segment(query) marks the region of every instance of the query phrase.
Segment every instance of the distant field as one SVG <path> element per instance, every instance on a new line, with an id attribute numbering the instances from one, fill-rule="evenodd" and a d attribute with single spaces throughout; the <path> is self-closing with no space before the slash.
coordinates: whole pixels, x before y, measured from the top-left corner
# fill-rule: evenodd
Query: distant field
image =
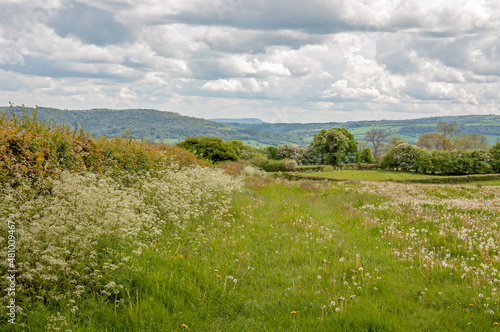
<path id="1" fill-rule="evenodd" d="M 247 145 L 255 147 L 266 147 L 271 146 L 271 145 L 254 140 L 242 140 L 242 142 L 246 145 Z"/>
<path id="2" fill-rule="evenodd" d="M 363 181 L 388 181 L 393 180 L 416 179 L 425 179 L 429 178 L 438 177 L 438 176 L 425 175 L 406 172 L 389 171 L 379 170 L 335 170 L 337 171 L 332 171 L 317 173 L 310 173 L 302 172 L 298 174 L 307 175 L 314 175 L 336 179 L 354 180 Z"/>
<path id="3" fill-rule="evenodd" d="M 161 142 L 167 144 L 174 144 L 179 142 L 179 139 L 164 139 L 160 140 L 156 140 L 157 142 Z"/>

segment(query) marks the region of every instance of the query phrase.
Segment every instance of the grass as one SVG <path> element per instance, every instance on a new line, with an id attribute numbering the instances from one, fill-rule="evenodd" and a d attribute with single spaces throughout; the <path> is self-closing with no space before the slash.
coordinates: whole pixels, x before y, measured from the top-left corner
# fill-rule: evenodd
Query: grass
<path id="1" fill-rule="evenodd" d="M 500 235 L 498 231 L 500 216 L 500 197 L 497 180 L 478 185 L 446 185 L 385 182 L 360 182 L 290 181 L 251 176 L 262 173 L 233 163 L 221 165 L 219 170 L 199 164 L 194 156 L 181 150 L 123 139 L 106 140 L 102 137 L 91 146 L 103 167 L 56 170 L 45 179 L 46 190 L 36 190 L 37 181 L 18 181 L 0 188 L 0 275 L 6 276 L 11 263 L 17 270 L 15 296 L 7 292 L 7 278 L 0 279 L 3 291 L 0 309 L 1 331 L 175 331 L 187 328 L 198 331 L 493 331 L 500 322 L 499 268 Z M 14 157 L 23 156 L 24 167 L 12 171 L 12 179 L 43 177 L 50 161 L 37 156 L 57 156 L 60 163 L 86 157 L 80 148 L 86 137 L 69 131 L 50 132 L 47 127 L 31 127 L 29 119 L 22 123 L 29 131 L 6 127 L 3 149 L 10 154 L 3 164 L 9 172 L 17 164 Z M 357 181 L 368 175 L 371 180 L 422 175 L 409 173 L 376 171 L 335 171 Z M 7 302 L 14 297 L 17 308 L 15 325 L 8 323 Z M 6 240 L 15 241 L 15 259 L 8 261 Z M 230 177 L 241 172 L 248 177 Z M 167 156 L 169 163 L 157 163 Z"/>
<path id="2" fill-rule="evenodd" d="M 500 180 L 492 180 L 490 181 L 483 181 L 475 183 L 475 185 L 480 186 L 500 186 Z"/>
<path id="3" fill-rule="evenodd" d="M 432 331 L 489 330 L 500 318 L 493 271 L 500 268 L 495 248 L 489 255 L 479 244 L 489 236 L 497 240 L 497 233 L 491 233 L 500 214 L 495 205 L 499 194 L 495 191 L 477 187 L 391 184 L 389 188 L 385 185 L 347 184 L 326 184 L 309 181 L 290 182 L 251 177 L 248 181 L 249 189 L 234 195 L 232 208 L 219 223 L 210 224 L 210 217 L 198 220 L 205 226 L 201 234 L 189 229 L 174 236 L 164 236 L 115 276 L 125 288 L 115 297 L 104 298 L 89 294 L 79 304 L 80 310 L 75 314 L 48 304 L 33 308 L 31 314 L 21 317 L 30 332 L 44 330 L 49 316 L 59 309 L 69 324 L 63 327 L 75 331 L 128 331 L 132 330 L 165 331 L 181 330 L 183 324 L 194 331 Z M 462 244 L 468 242 L 457 237 L 452 229 L 467 228 L 477 243 L 467 250 Z M 493 204 L 479 210 L 469 202 L 489 202 Z M 462 261 L 472 268 L 465 279 L 461 278 L 463 272 Z M 483 278 L 474 279 L 474 272 L 487 271 Z M 443 268 L 443 260 L 454 266 Z M 453 205 L 446 205 L 449 198 L 455 199 Z M 478 222 L 489 226 L 477 229 Z"/>
<path id="4" fill-rule="evenodd" d="M 337 170 L 333 171 L 317 173 L 310 173 L 302 172 L 298 174 L 305 175 L 312 175 L 336 179 L 346 180 L 367 181 L 388 181 L 393 180 L 416 179 L 423 179 L 434 178 L 438 176 L 427 175 L 407 172 L 403 172 L 380 170 Z"/>

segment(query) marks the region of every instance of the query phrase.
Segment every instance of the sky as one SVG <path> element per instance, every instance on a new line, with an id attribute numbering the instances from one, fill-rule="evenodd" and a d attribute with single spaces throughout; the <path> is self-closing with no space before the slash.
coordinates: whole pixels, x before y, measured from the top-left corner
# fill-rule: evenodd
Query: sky
<path id="1" fill-rule="evenodd" d="M 0 0 L 0 105 L 19 104 L 70 109 L 111 108 L 150 108 L 203 118 L 258 118 L 268 122 L 322 122 L 417 118 L 447 115 L 500 114 L 500 0 L 171 0 L 30 0 Z"/>

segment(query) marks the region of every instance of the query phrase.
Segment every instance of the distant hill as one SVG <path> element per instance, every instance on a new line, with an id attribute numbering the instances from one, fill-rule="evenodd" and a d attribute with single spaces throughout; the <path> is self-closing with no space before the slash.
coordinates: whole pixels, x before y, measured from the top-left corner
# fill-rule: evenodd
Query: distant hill
<path id="1" fill-rule="evenodd" d="M 209 119 L 210 121 L 221 122 L 219 123 L 238 124 L 262 124 L 266 122 L 256 118 L 215 118 L 213 119 Z"/>
<path id="2" fill-rule="evenodd" d="M 109 137 L 123 135 L 127 130 L 132 137 L 142 138 L 149 141 L 173 143 L 192 136 L 216 136 L 226 140 L 237 139 L 256 146 L 262 146 L 295 143 L 286 139 L 288 135 L 250 128 L 242 128 L 231 125 L 188 116 L 184 116 L 177 113 L 150 109 L 136 109 L 118 110 L 102 109 L 80 110 L 63 110 L 52 108 L 38 107 L 38 118 L 43 119 L 53 119 L 56 124 L 66 123 L 72 127 L 75 122 L 85 130 L 98 135 L 105 135 Z M 0 111 L 9 113 L 13 111 L 6 107 L 0 107 Z M 17 114 L 21 114 L 21 107 L 16 107 L 12 110 Z"/>
<path id="3" fill-rule="evenodd" d="M 53 119 L 58 125 L 64 121 L 71 126 L 75 122 L 83 127 L 85 131 L 89 131 L 98 135 L 115 136 L 123 135 L 126 130 L 134 137 L 156 142 L 174 143 L 191 136 L 216 136 L 228 140 L 241 140 L 246 144 L 257 146 L 288 144 L 308 145 L 316 134 L 322 129 L 334 127 L 344 127 L 354 134 L 356 140 L 362 141 L 367 131 L 375 129 L 381 129 L 389 136 L 396 135 L 407 142 L 415 144 L 422 134 L 436 131 L 437 123 L 441 121 L 456 123 L 461 131 L 466 134 L 477 133 L 487 136 L 490 145 L 500 140 L 500 115 L 477 115 L 446 117 L 434 117 L 410 120 L 392 120 L 313 123 L 281 123 L 273 124 L 264 122 L 258 119 L 213 119 L 219 122 L 181 115 L 177 113 L 150 109 L 117 110 L 103 109 L 81 110 L 63 110 L 51 108 L 38 107 L 38 115 L 40 119 Z M 8 107 L 0 107 L 0 111 L 11 112 Z M 239 122 L 225 123 L 221 120 L 234 120 Z M 20 113 L 21 109 L 17 106 L 13 112 Z"/>
<path id="4" fill-rule="evenodd" d="M 346 128 L 354 135 L 356 140 L 361 141 L 363 140 L 367 131 L 377 129 L 383 130 L 389 136 L 398 136 L 409 143 L 415 144 L 418 140 L 418 137 L 425 133 L 436 132 L 436 125 L 441 121 L 457 124 L 461 132 L 465 134 L 478 133 L 486 136 L 490 145 L 500 140 L 500 115 L 469 115 L 463 116 L 433 117 L 407 120 L 354 121 L 348 122 L 310 123 L 303 124 L 285 123 L 244 124 L 240 123 L 232 124 L 241 128 L 250 129 L 258 129 L 276 133 L 287 134 L 289 140 L 293 140 L 302 144 L 310 142 L 316 133 L 320 130 L 325 128 L 338 127 Z"/>

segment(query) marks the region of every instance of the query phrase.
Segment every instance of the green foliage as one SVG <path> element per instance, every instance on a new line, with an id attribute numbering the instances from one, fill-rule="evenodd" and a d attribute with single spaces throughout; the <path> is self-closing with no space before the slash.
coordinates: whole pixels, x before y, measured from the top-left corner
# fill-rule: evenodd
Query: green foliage
<path id="1" fill-rule="evenodd" d="M 433 171 L 432 155 L 429 151 L 421 149 L 418 149 L 416 153 L 415 160 L 413 167 L 417 172 L 426 174 L 427 173 L 432 173 Z"/>
<path id="2" fill-rule="evenodd" d="M 415 169 L 416 157 L 419 149 L 417 146 L 411 145 L 407 143 L 400 143 L 394 147 L 395 152 L 393 157 L 397 162 L 397 167 L 404 171 L 407 171 Z"/>
<path id="3" fill-rule="evenodd" d="M 238 140 L 231 140 L 229 142 L 238 157 L 239 156 L 241 155 L 241 151 L 244 145 L 242 141 Z"/>
<path id="4" fill-rule="evenodd" d="M 5 114 L 0 114 L 0 182 L 14 186 L 23 183 L 34 184 L 38 187 L 43 185 L 47 179 L 56 175 L 63 169 L 74 171 L 82 171 L 87 169 L 97 171 L 101 170 L 103 156 L 95 140 L 81 130 L 72 130 L 66 126 L 56 126 L 47 121 L 38 121 L 36 109 L 31 112 L 24 108 L 21 118 L 14 114 L 8 118 Z"/>
<path id="5" fill-rule="evenodd" d="M 256 140 L 265 144 L 278 145 L 290 141 L 290 135 L 273 133 L 259 129 L 243 129 L 230 124 L 221 123 L 193 117 L 185 116 L 172 112 L 147 109 L 137 109 L 115 110 L 106 109 L 76 110 L 71 111 L 40 107 L 38 110 L 40 119 L 54 119 L 55 125 L 71 124 L 76 123 L 97 135 L 105 135 L 109 137 L 122 136 L 127 130 L 130 137 L 161 143 L 168 139 L 183 140 L 188 137 L 207 136 L 219 137 L 227 141 L 234 140 Z M 14 107 L 13 111 L 18 115 L 22 114 L 22 107 Z M 10 110 L 0 107 L 0 112 Z"/>
<path id="6" fill-rule="evenodd" d="M 358 158 L 358 162 L 360 163 L 371 164 L 375 163 L 375 159 L 370 148 L 368 147 L 364 147 L 359 153 Z"/>
<path id="7" fill-rule="evenodd" d="M 490 151 L 491 159 L 490 163 L 494 172 L 500 173 L 500 142 L 497 142 L 491 149 Z"/>
<path id="8" fill-rule="evenodd" d="M 286 159 L 290 159 L 295 160 L 298 165 L 307 164 L 307 160 L 303 159 L 308 150 L 307 148 L 301 148 L 295 145 L 289 145 L 286 144 L 278 146 L 276 153 L 276 159 L 279 160 Z"/>
<path id="9" fill-rule="evenodd" d="M 77 123 L 96 135 L 119 136 L 124 133 L 124 127 L 130 131 L 130 136 L 154 142 L 172 143 L 194 136 L 215 136 L 227 140 L 253 140 L 266 145 L 296 144 L 303 145 L 309 143 L 322 128 L 343 127 L 353 134 L 356 140 L 360 141 L 364 139 L 367 131 L 378 130 L 398 136 L 408 143 L 415 144 L 421 135 L 436 130 L 436 126 L 439 121 L 456 123 L 463 134 L 478 133 L 487 137 L 488 143 L 493 144 L 500 138 L 500 115 L 478 115 L 451 117 L 439 117 L 405 120 L 355 121 L 344 123 L 314 123 L 296 124 L 240 123 L 226 124 L 184 116 L 171 112 L 144 109 L 124 110 L 95 109 L 91 110 L 74 110 L 70 111 L 39 107 L 39 119 L 53 119 L 57 125 L 62 125 L 64 120 L 70 124 Z M 18 114 L 22 114 L 21 107 L 15 107 L 14 111 Z M 9 109 L 0 107 L 0 112 L 4 111 L 10 113 Z"/>
<path id="10" fill-rule="evenodd" d="M 125 172 L 157 171 L 173 164 L 183 166 L 203 164 L 191 153 L 182 148 L 160 144 L 150 144 L 146 142 L 124 137 L 109 139 L 105 137 L 95 137 L 85 132 L 81 129 L 72 129 L 65 125 L 59 126 L 52 121 L 40 121 L 37 116 L 37 110 L 23 109 L 22 115 L 13 114 L 9 117 L 0 113 L 0 183 L 15 186 L 22 184 L 33 184 L 40 189 L 44 189 L 48 179 L 56 176 L 63 171 L 80 172 L 84 171 L 103 172 L 114 174 Z"/>
<path id="11" fill-rule="evenodd" d="M 345 128 L 338 128 L 343 135 L 348 138 L 348 146 L 345 152 L 345 156 L 342 161 L 344 163 L 355 163 L 357 162 L 358 154 L 358 143 L 355 139 L 354 135 Z"/>
<path id="12" fill-rule="evenodd" d="M 286 159 L 276 160 L 268 159 L 265 155 L 256 155 L 252 160 L 252 164 L 263 169 L 268 172 L 283 172 L 293 170 L 297 167 L 297 161 L 290 159 Z"/>
<path id="13" fill-rule="evenodd" d="M 248 161 L 252 159 L 257 155 L 263 155 L 264 153 L 262 149 L 256 148 L 249 145 L 243 145 L 240 150 L 241 151 L 240 156 L 240 158 L 244 160 L 248 160 Z"/>
<path id="14" fill-rule="evenodd" d="M 278 160 L 277 154 L 278 150 L 278 148 L 274 146 L 270 146 L 266 148 L 267 154 L 269 159 L 276 160 Z"/>
<path id="15" fill-rule="evenodd" d="M 483 174 L 490 173 L 493 169 L 491 163 L 491 158 L 489 152 L 485 150 L 447 151 L 436 150 L 430 151 L 423 150 L 405 143 L 402 143 L 388 151 L 382 158 L 379 164 L 381 168 L 390 169 L 399 169 L 405 171 L 411 170 L 423 173 L 454 175 L 479 174 Z"/>
<path id="16" fill-rule="evenodd" d="M 389 169 L 396 169 L 398 166 L 398 162 L 396 158 L 395 159 L 396 151 L 395 147 L 393 147 L 386 153 L 382 156 L 379 162 L 379 166 L 382 168 Z"/>
<path id="17" fill-rule="evenodd" d="M 340 129 L 334 128 L 327 129 L 329 130 L 324 129 L 314 136 L 313 142 L 311 143 L 311 147 L 320 153 L 322 157 L 324 163 L 333 165 L 337 165 L 346 158 L 346 153 L 349 147 L 349 139 L 344 135 Z"/>
<path id="18" fill-rule="evenodd" d="M 220 138 L 214 137 L 207 137 L 203 136 L 201 137 L 190 137 L 177 144 L 177 146 L 184 148 L 195 154 L 198 158 L 216 163 L 227 161 L 238 161 L 238 153 L 235 148 L 241 152 L 241 148 L 243 145 L 241 142 L 237 143 L 226 142 Z"/>

